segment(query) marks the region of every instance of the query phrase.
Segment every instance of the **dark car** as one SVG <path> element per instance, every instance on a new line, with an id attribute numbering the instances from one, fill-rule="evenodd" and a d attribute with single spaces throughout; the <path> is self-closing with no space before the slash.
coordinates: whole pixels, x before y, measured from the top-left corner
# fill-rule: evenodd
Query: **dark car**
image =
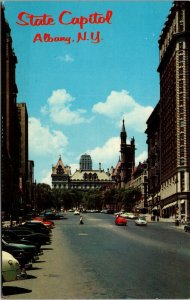
<path id="1" fill-rule="evenodd" d="M 37 243 L 40 245 L 43 245 L 50 244 L 51 240 L 50 236 L 46 234 L 40 233 L 36 233 L 23 227 L 10 227 L 9 229 L 5 229 L 6 231 L 10 231 L 15 233 L 16 234 L 18 238 L 22 238 L 27 239 L 27 240 L 32 242 Z"/>
<path id="2" fill-rule="evenodd" d="M 186 232 L 190 232 L 190 222 L 188 222 L 184 227 L 184 231 Z"/>
<path id="3" fill-rule="evenodd" d="M 117 215 L 119 216 L 116 216 L 115 220 L 115 224 L 118 225 L 122 225 L 126 226 L 127 224 L 127 219 L 124 217 Z"/>
<path id="4" fill-rule="evenodd" d="M 29 229 L 37 233 L 49 234 L 52 231 L 43 224 L 39 221 L 28 221 L 24 223 L 23 224 L 18 226 L 19 227 L 24 227 Z"/>
<path id="5" fill-rule="evenodd" d="M 36 242 L 31 241 L 26 238 L 21 238 L 17 236 L 14 232 L 15 231 L 2 230 L 2 238 L 8 243 L 14 243 L 19 244 L 32 245 L 36 246 L 37 253 L 40 254 L 42 253 L 42 250 L 40 248 L 41 246 L 42 245 Z"/>
<path id="6" fill-rule="evenodd" d="M 61 214 L 50 212 L 46 212 L 39 215 L 47 220 L 57 220 L 62 219 L 65 217 Z"/>
<path id="7" fill-rule="evenodd" d="M 8 243 L 4 240 L 2 238 L 2 250 L 7 252 L 11 254 L 18 260 L 22 267 L 23 267 L 27 264 L 32 262 L 33 261 L 37 258 L 36 252 L 36 248 L 34 245 L 16 244 L 12 243 Z"/>

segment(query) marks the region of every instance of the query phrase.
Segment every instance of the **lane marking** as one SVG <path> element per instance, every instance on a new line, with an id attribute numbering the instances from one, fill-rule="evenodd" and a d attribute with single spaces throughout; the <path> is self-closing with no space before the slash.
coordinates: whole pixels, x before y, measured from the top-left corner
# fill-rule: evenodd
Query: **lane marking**
<path id="1" fill-rule="evenodd" d="M 85 233 L 80 233 L 77 235 L 87 236 L 89 234 Z"/>

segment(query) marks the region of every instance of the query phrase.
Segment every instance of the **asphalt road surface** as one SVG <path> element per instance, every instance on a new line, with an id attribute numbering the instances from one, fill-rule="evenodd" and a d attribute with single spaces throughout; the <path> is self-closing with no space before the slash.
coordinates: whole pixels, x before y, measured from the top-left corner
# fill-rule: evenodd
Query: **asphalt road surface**
<path id="1" fill-rule="evenodd" d="M 135 226 L 134 221 L 129 221 L 126 227 L 114 225 L 114 215 L 94 213 L 83 214 L 84 225 L 79 225 L 79 216 L 74 216 L 73 213 L 67 213 L 66 219 L 55 221 L 56 226 L 53 230 L 53 236 L 52 245 L 44 247 L 44 255 L 40 257 L 40 261 L 34 264 L 32 270 L 28 270 L 28 279 L 16 281 L 4 284 L 3 291 L 6 299 L 190 299 L 190 234 L 184 232 L 170 223 L 150 223 L 145 227 Z"/>

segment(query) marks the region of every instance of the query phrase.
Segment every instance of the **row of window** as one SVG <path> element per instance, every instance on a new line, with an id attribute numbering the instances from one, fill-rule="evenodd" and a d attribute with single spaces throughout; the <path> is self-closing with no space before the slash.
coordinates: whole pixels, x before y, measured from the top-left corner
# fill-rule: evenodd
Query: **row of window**
<path id="1" fill-rule="evenodd" d="M 169 179 L 164 183 L 162 185 L 162 189 L 167 188 L 169 185 L 174 184 L 176 185 L 176 192 L 181 192 L 185 191 L 185 173 L 186 172 L 182 171 L 178 174 L 180 174 L 180 191 L 178 191 L 179 186 L 178 185 L 178 180 L 176 180 L 176 176 L 174 176 L 170 179 Z M 189 183 L 190 185 L 190 182 Z"/>
<path id="2" fill-rule="evenodd" d="M 53 188 L 58 189 L 58 188 L 63 189 L 68 189 L 66 188 L 75 189 L 93 189 L 100 188 L 100 186 L 98 185 L 90 185 L 92 186 L 86 185 L 81 186 L 75 185 L 73 185 L 68 187 L 68 185 L 60 184 L 55 184 L 54 183 Z"/>
<path id="3" fill-rule="evenodd" d="M 169 45 L 172 38 L 175 33 L 184 31 L 184 13 L 182 10 L 178 12 L 178 20 L 176 19 L 174 19 L 173 23 L 170 27 L 168 31 L 167 35 L 163 44 L 160 55 L 161 55 L 162 58 L 166 50 Z M 179 49 L 183 49 L 183 43 L 181 42 L 179 46 Z"/>

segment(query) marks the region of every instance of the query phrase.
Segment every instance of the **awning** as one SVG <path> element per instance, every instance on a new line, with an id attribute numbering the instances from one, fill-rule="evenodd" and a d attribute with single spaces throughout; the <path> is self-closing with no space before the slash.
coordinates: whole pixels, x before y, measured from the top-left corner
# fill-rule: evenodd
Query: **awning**
<path id="1" fill-rule="evenodd" d="M 177 203 L 177 201 L 170 203 L 164 206 L 162 209 L 165 209 L 176 205 Z"/>

